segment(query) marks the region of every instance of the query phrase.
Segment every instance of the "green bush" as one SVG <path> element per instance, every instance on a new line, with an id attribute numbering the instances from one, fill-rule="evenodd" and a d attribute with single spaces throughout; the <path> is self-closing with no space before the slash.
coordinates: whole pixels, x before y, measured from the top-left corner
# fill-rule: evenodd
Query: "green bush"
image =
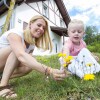
<path id="1" fill-rule="evenodd" d="M 99 43 L 96 42 L 92 43 L 92 44 L 87 46 L 88 49 L 92 52 L 96 52 L 100 53 L 100 43 L 98 42 Z"/>

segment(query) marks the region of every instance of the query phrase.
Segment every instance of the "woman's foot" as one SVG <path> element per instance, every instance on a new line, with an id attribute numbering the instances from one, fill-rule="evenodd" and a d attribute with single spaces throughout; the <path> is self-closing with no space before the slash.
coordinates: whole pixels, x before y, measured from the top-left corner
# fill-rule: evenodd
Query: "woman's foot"
<path id="1" fill-rule="evenodd" d="M 17 96 L 17 95 L 13 90 L 10 85 L 6 85 L 8 86 L 0 86 L 0 97 L 3 97 L 7 99 L 10 98 L 11 99 L 12 98 L 16 98 Z"/>

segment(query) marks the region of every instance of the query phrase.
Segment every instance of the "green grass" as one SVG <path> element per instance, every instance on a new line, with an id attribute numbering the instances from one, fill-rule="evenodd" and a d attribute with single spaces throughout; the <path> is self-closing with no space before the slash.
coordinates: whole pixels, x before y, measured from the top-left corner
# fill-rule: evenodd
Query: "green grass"
<path id="1" fill-rule="evenodd" d="M 23 77 L 18 78 L 10 80 L 10 84 L 13 84 L 14 89 L 18 95 L 18 98 L 14 100 L 100 100 L 100 73 L 96 74 L 96 76 L 95 80 L 91 81 L 85 81 L 75 76 L 71 76 L 63 81 L 55 81 L 50 78 L 47 81 L 44 75 L 38 72 L 34 71 L 29 74 Z M 60 64 L 59 64 L 57 55 L 53 55 L 55 56 L 43 56 L 45 57 L 37 56 L 36 58 L 38 61 L 42 63 L 53 67 L 54 68 L 60 68 Z M 0 97 L 0 100 L 4 100 L 5 99 L 1 99 Z M 100 58 L 100 54 L 98 54 L 99 56 Z"/>

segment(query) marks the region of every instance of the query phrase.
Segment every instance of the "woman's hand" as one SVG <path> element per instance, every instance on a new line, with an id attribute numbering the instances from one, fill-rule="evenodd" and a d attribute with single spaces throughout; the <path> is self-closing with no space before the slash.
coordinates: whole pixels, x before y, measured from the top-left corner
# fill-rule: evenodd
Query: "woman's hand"
<path id="1" fill-rule="evenodd" d="M 52 67 L 50 71 L 50 76 L 52 76 L 54 80 L 62 80 L 68 76 L 65 70 L 53 69 Z"/>

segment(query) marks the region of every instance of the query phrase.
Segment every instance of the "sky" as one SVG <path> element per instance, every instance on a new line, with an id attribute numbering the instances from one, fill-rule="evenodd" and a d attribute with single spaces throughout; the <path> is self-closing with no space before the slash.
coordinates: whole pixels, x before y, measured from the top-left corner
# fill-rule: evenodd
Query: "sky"
<path id="1" fill-rule="evenodd" d="M 71 19 L 79 19 L 83 21 L 86 27 L 87 26 L 95 26 L 99 29 L 98 30 L 100 34 L 100 0 L 63 0 L 69 15 Z"/>

